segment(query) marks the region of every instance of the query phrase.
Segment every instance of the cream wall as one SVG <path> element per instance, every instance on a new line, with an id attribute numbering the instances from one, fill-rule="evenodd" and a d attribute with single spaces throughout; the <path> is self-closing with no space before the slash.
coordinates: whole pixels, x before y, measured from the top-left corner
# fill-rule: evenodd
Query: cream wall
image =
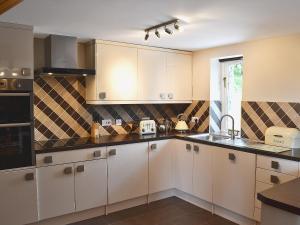
<path id="1" fill-rule="evenodd" d="M 202 50 L 194 52 L 193 58 L 194 62 L 193 67 L 194 72 L 193 85 L 193 99 L 210 100 L 210 67 L 212 59 L 220 58 L 229 56 L 240 55 L 244 55 L 244 76 L 243 101 L 261 101 L 294 102 L 300 102 L 300 34 L 289 36 L 260 40 Z"/>

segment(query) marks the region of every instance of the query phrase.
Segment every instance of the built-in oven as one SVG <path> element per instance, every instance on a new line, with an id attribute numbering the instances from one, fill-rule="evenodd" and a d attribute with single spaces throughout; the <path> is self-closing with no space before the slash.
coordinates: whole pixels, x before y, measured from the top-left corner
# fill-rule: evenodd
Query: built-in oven
<path id="1" fill-rule="evenodd" d="M 33 143 L 33 80 L 27 79 L 0 79 L 0 170 L 22 167 L 32 166 L 35 162 L 32 149 Z"/>

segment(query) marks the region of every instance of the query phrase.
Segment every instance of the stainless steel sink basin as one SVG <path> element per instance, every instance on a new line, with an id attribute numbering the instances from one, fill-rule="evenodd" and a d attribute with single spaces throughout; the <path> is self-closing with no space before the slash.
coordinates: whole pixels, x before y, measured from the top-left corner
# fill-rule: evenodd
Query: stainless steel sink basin
<path id="1" fill-rule="evenodd" d="M 205 133 L 203 134 L 192 135 L 188 136 L 188 137 L 200 140 L 209 141 L 217 141 L 230 139 L 230 136 L 221 135 L 215 134 Z"/>

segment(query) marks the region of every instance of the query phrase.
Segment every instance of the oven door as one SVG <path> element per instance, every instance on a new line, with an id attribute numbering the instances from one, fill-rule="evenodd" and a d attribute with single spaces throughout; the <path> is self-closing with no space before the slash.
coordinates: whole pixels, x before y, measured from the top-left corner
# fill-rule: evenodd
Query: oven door
<path id="1" fill-rule="evenodd" d="M 0 124 L 0 170 L 7 169 L 22 167 L 32 166 L 34 164 L 32 152 L 32 138 L 33 128 L 31 123 L 11 123 L 9 124 Z"/>
<path id="2" fill-rule="evenodd" d="M 0 124 L 17 123 L 21 123 L 28 122 L 32 121 L 32 93 L 12 93 L 6 92 L 8 93 L 0 93 Z"/>

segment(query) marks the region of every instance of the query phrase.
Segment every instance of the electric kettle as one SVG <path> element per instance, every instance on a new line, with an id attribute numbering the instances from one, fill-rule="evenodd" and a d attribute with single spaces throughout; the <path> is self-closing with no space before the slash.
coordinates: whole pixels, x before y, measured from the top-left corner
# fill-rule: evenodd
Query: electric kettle
<path id="1" fill-rule="evenodd" d="M 180 114 L 177 116 L 178 120 L 177 125 L 176 123 L 175 130 L 178 131 L 185 131 L 189 130 L 188 126 L 186 122 L 187 117 L 186 116 L 186 115 L 182 113 L 183 114 Z"/>

